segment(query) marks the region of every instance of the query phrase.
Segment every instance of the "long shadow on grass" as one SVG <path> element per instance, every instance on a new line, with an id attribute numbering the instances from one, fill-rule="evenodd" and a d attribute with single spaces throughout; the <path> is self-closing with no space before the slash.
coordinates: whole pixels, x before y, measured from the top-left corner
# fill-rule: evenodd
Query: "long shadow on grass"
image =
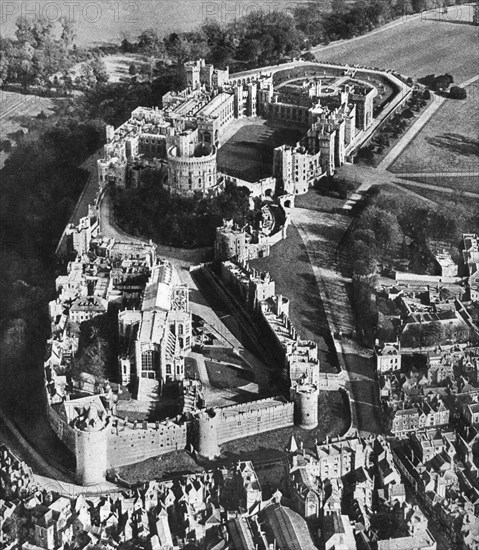
<path id="1" fill-rule="evenodd" d="M 475 157 L 479 156 L 479 141 L 467 137 L 460 134 L 452 133 L 445 133 L 436 137 L 426 137 L 426 141 L 433 146 L 448 150 L 456 154 Z"/>

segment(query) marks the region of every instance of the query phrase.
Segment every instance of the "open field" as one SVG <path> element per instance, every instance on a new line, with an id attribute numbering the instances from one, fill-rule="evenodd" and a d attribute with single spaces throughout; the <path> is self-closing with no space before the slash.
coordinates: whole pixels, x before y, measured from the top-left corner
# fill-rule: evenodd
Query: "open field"
<path id="1" fill-rule="evenodd" d="M 450 9 L 447 16 L 429 12 L 425 18 L 413 18 L 384 32 L 379 32 L 351 42 L 332 44 L 324 49 L 319 49 L 315 54 L 318 60 L 324 61 L 394 69 L 403 74 L 415 77 L 421 77 L 428 74 L 450 72 L 457 82 L 463 82 L 479 73 L 479 57 L 477 53 L 477 27 L 471 24 L 473 9 L 469 6 L 458 6 Z"/>
<path id="2" fill-rule="evenodd" d="M 434 172 L 442 172 L 446 171 L 457 172 L 463 170 L 477 169 L 479 162 L 479 131 L 478 86 L 476 82 L 467 88 L 469 97 L 465 100 L 459 100 L 447 99 L 421 131 L 410 143 L 396 161 L 389 169 L 394 172 L 417 172 L 421 171 Z"/>
<path id="3" fill-rule="evenodd" d="M 24 117 L 34 117 L 43 111 L 48 116 L 54 104 L 54 99 L 50 98 L 24 94 L 0 90 L 0 127 L 1 125 L 0 138 L 1 141 L 9 139 L 14 146 L 15 140 L 14 133 L 22 129 L 22 124 Z M 0 151 L 0 168 L 2 168 L 8 155 L 5 151 Z"/>
<path id="4" fill-rule="evenodd" d="M 232 176 L 253 182 L 272 175 L 272 164 L 274 148 L 285 143 L 293 146 L 305 134 L 298 129 L 283 127 L 275 123 L 257 118 L 253 124 L 247 121 L 243 124 L 243 120 L 233 122 L 236 131 L 218 151 L 218 168 Z"/>
<path id="5" fill-rule="evenodd" d="M 129 68 L 131 64 L 134 64 L 138 70 L 143 65 L 148 64 L 148 57 L 144 55 L 131 53 L 125 54 L 109 55 L 102 57 L 109 75 L 109 82 L 114 83 L 128 81 L 133 77 L 129 72 Z"/>

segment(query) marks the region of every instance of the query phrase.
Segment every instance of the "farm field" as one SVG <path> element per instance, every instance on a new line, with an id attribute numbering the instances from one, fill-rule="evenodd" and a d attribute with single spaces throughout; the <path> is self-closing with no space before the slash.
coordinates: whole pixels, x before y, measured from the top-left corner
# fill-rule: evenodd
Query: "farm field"
<path id="1" fill-rule="evenodd" d="M 418 78 L 428 74 L 450 72 L 458 83 L 463 82 L 479 73 L 479 57 L 477 53 L 478 38 L 476 26 L 472 25 L 472 6 L 458 6 L 449 9 L 448 16 L 430 12 L 423 18 L 413 18 L 384 32 L 380 32 L 355 40 L 338 44 L 332 44 L 315 52 L 316 58 L 320 61 L 324 61 L 394 69 L 403 74 Z"/>
<path id="2" fill-rule="evenodd" d="M 55 99 L 51 98 L 35 96 L 36 95 L 26 95 L 19 93 L 0 90 L 0 127 L 1 125 L 0 140 L 3 141 L 9 139 L 14 146 L 15 139 L 12 135 L 23 127 L 23 117 L 34 117 L 43 111 L 48 116 L 54 104 Z M 0 170 L 9 154 L 3 151 L 3 149 L 0 153 Z"/>
<path id="3" fill-rule="evenodd" d="M 432 172 L 442 172 L 447 171 L 456 172 L 477 169 L 479 161 L 479 110 L 477 100 L 478 87 L 476 83 L 467 88 L 468 98 L 464 100 L 447 99 L 421 131 L 408 145 L 401 155 L 389 169 L 394 173 L 423 171 Z"/>

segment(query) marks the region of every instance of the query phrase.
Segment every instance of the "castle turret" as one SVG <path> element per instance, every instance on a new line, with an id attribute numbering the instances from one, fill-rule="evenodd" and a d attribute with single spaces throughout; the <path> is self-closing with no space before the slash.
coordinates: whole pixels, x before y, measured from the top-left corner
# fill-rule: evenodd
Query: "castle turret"
<path id="1" fill-rule="evenodd" d="M 200 412 L 197 421 L 197 450 L 199 454 L 207 458 L 212 459 L 219 455 L 218 439 L 217 435 L 219 415 L 214 409 L 209 409 Z"/>
<path id="2" fill-rule="evenodd" d="M 93 485 L 101 483 L 105 481 L 107 466 L 107 444 L 106 415 L 104 410 L 98 410 L 94 403 L 85 409 L 74 421 L 75 437 L 76 473 L 77 481 L 82 485 Z"/>
<path id="3" fill-rule="evenodd" d="M 75 449 L 76 459 L 76 477 L 79 484 L 87 486 L 95 485 L 105 481 L 107 466 L 107 436 L 105 430 L 95 432 L 76 432 L 76 445 Z"/>
<path id="4" fill-rule="evenodd" d="M 314 429 L 318 424 L 318 400 L 319 394 L 318 390 L 315 386 L 308 384 L 299 384 L 291 389 L 291 397 L 295 404 L 295 424 L 305 429 Z"/>
<path id="5" fill-rule="evenodd" d="M 113 126 L 111 125 L 107 125 L 105 130 L 106 134 L 106 141 L 109 142 L 113 140 L 115 130 Z"/>

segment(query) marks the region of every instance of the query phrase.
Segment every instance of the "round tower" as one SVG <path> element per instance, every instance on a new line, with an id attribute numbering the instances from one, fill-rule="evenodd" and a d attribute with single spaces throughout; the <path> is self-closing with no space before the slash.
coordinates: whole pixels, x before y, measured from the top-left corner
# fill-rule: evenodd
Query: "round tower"
<path id="1" fill-rule="evenodd" d="M 99 484 L 105 481 L 107 466 L 107 435 L 105 429 L 97 432 L 90 432 L 76 431 L 76 476 L 78 483 L 85 486 L 89 486 Z"/>
<path id="2" fill-rule="evenodd" d="M 107 469 L 107 432 L 106 427 L 107 421 L 106 414 L 102 410 L 100 414 L 93 403 L 89 408 L 85 409 L 75 420 L 73 426 L 75 430 L 76 479 L 82 485 L 95 485 L 104 482 Z"/>
<path id="3" fill-rule="evenodd" d="M 318 424 L 318 404 L 319 392 L 315 385 L 304 384 L 302 385 L 298 385 L 290 391 L 295 404 L 295 423 L 303 429 L 314 429 Z"/>
<path id="4" fill-rule="evenodd" d="M 218 433 L 218 425 L 219 415 L 213 408 L 199 412 L 197 423 L 198 435 L 197 441 L 198 445 L 197 450 L 199 454 L 207 458 L 212 459 L 219 455 L 218 438 L 217 431 Z"/>
<path id="5" fill-rule="evenodd" d="M 216 162 L 217 152 L 217 148 L 212 144 L 203 142 L 199 142 L 195 146 L 193 151 L 186 151 L 177 145 L 173 145 L 167 150 L 168 168 L 168 179 L 167 184 L 171 192 L 186 196 L 193 196 L 196 192 L 207 193 L 209 189 L 214 188 L 217 184 L 217 166 Z"/>

